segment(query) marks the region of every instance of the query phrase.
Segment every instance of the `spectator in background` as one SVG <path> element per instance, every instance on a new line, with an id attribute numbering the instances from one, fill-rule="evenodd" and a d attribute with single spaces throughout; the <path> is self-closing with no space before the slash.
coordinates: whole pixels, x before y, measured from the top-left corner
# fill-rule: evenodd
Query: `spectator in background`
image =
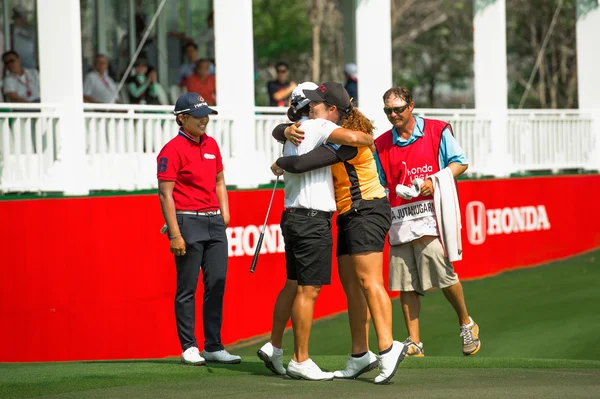
<path id="1" fill-rule="evenodd" d="M 29 24 L 28 19 L 31 12 L 21 5 L 18 5 L 13 8 L 12 20 L 13 18 L 13 24 L 11 24 L 11 48 L 20 55 L 23 67 L 27 69 L 37 69 L 36 54 L 37 56 L 36 43 L 37 34 L 35 28 L 35 27 Z"/>
<path id="2" fill-rule="evenodd" d="M 211 12 L 207 17 L 207 27 L 201 30 L 198 39 L 198 44 L 202 47 L 204 47 L 204 51 L 205 57 L 211 61 L 214 61 L 215 58 L 214 53 L 214 39 L 215 41 L 214 32 L 214 12 Z"/>
<path id="3" fill-rule="evenodd" d="M 84 101 L 91 103 L 116 103 L 117 101 L 116 85 L 112 78 L 108 75 L 108 65 L 109 65 L 107 57 L 101 54 L 97 54 L 95 57 L 94 70 L 88 73 L 85 78 L 83 86 L 84 94 Z"/>
<path id="4" fill-rule="evenodd" d="M 34 69 L 24 68 L 17 52 L 13 51 L 7 51 L 2 56 L 2 60 L 6 71 L 6 75 L 4 79 L 3 88 L 4 95 L 7 102 L 17 102 L 21 103 L 36 102 L 40 102 L 39 85 L 39 77 L 38 72 Z"/>
<path id="5" fill-rule="evenodd" d="M 192 42 L 189 42 L 184 45 L 184 54 L 186 59 L 185 63 L 181 65 L 178 78 L 178 83 L 181 87 L 185 87 L 185 83 L 188 77 L 193 74 L 196 67 L 196 63 L 198 59 L 198 48 L 196 44 Z"/>
<path id="6" fill-rule="evenodd" d="M 145 104 L 156 105 L 160 104 L 159 97 L 160 88 L 157 80 L 157 76 L 156 72 L 153 68 L 149 68 L 146 61 L 142 59 L 140 59 L 135 62 L 134 67 L 135 73 L 127 80 L 127 88 L 129 95 L 130 103 L 135 104 Z"/>
<path id="7" fill-rule="evenodd" d="M 206 59 L 201 59 L 197 61 L 195 70 L 193 75 L 189 76 L 186 83 L 187 92 L 199 93 L 209 105 L 216 105 L 216 81 L 214 75 L 210 75 L 209 71 L 210 69 L 210 61 Z"/>
<path id="8" fill-rule="evenodd" d="M 344 68 L 344 72 L 346 79 L 345 88 L 348 93 L 352 99 L 353 106 L 358 106 L 358 101 L 357 78 L 357 68 L 356 64 L 352 63 L 347 63 Z"/>
<path id="9" fill-rule="evenodd" d="M 212 62 L 214 62 L 214 26 L 213 11 L 208 16 L 206 21 L 207 23 L 207 27 L 201 30 L 197 42 L 198 46 L 195 48 L 199 50 L 199 53 L 203 54 L 203 58 L 209 59 Z M 170 31 L 167 33 L 171 36 L 183 41 L 187 43 L 195 43 L 194 39 L 188 36 L 184 33 L 175 31 Z"/>
<path id="10" fill-rule="evenodd" d="M 270 100 L 270 106 L 287 107 L 288 105 L 291 94 L 298 84 L 288 81 L 289 66 L 284 62 L 280 62 L 275 65 L 276 76 L 275 80 L 269 81 L 267 84 L 267 88 Z"/>

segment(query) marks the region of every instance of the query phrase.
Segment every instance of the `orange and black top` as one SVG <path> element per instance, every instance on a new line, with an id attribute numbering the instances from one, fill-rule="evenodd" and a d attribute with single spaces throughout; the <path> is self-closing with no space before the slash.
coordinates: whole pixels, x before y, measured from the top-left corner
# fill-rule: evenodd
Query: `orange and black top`
<path id="1" fill-rule="evenodd" d="M 362 147 L 358 148 L 354 147 L 329 144 L 328 146 L 336 150 L 335 152 L 338 158 L 338 163 L 333 164 L 331 168 L 333 179 L 338 213 L 341 214 L 358 207 L 361 200 L 369 200 L 386 197 L 386 193 L 380 182 L 373 154 L 369 147 Z"/>
<path id="2" fill-rule="evenodd" d="M 386 197 L 386 192 L 380 182 L 373 154 L 369 147 L 362 147 L 358 148 L 345 145 L 338 145 L 330 143 L 316 148 L 305 154 L 298 156 L 288 156 L 279 158 L 276 162 L 279 167 L 291 173 L 303 173 L 327 166 L 331 166 L 338 214 L 342 214 L 358 207 L 361 201 L 382 198 Z M 276 138 L 283 134 L 283 129 L 278 128 Z"/>

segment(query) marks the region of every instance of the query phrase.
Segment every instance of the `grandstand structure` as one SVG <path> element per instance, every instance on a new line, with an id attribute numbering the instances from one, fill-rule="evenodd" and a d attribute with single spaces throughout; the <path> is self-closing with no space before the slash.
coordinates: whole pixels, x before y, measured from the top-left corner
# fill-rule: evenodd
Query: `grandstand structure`
<path id="1" fill-rule="evenodd" d="M 59 192 L 69 195 L 87 195 L 90 191 L 109 190 L 132 191 L 156 188 L 155 161 L 158 151 L 177 131 L 171 106 L 85 104 L 83 100 L 81 0 L 36 0 L 41 104 L 2 104 L 6 112 L 0 114 L 0 193 L 21 192 Z M 600 36 L 600 10 L 597 0 L 577 0 L 589 6 L 578 16 L 577 34 L 579 110 L 515 110 L 507 108 L 507 74 L 505 0 L 475 0 L 474 43 L 475 109 L 417 109 L 416 114 L 448 120 L 470 160 L 469 174 L 499 177 L 526 171 L 600 170 L 600 76 L 597 67 L 600 63 L 597 41 Z M 255 82 L 253 61 L 254 56 L 252 0 L 214 0 L 216 72 L 219 116 L 213 117 L 208 130 L 220 143 L 226 169 L 226 183 L 242 188 L 254 188 L 273 181 L 269 168 L 282 149 L 271 137 L 272 128 L 285 120 L 285 109 L 255 106 Z M 343 0 L 344 40 L 346 61 L 355 61 L 359 70 L 361 110 L 374 121 L 379 134 L 390 128 L 382 109 L 381 95 L 392 85 L 390 0 Z M 155 36 L 159 52 L 167 54 L 168 18 L 161 13 L 157 17 Z M 106 16 L 102 1 L 96 0 L 93 14 L 98 38 L 104 37 Z M 166 8 L 190 2 L 182 0 L 167 0 Z M 8 1 L 4 0 L 4 24 L 6 34 Z M 159 62 L 159 80 L 168 73 Z M 135 30 L 135 23 L 130 17 L 129 34 Z M 163 0 L 152 0 L 159 11 Z M 98 47 L 106 46 L 106 39 L 98 39 Z M 135 0 L 126 0 L 131 9 Z"/>

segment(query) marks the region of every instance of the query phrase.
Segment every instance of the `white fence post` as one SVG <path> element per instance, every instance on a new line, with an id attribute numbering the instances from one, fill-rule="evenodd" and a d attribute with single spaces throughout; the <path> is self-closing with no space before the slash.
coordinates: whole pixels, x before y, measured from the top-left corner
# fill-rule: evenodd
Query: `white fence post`
<path id="1" fill-rule="evenodd" d="M 497 177 L 505 177 L 514 171 L 513 163 L 508 148 L 508 137 L 511 133 L 509 130 L 507 114 L 506 110 L 499 109 L 493 112 L 489 112 L 488 117 L 491 123 L 490 128 L 491 153 L 489 155 L 486 164 L 486 174 L 490 174 Z"/>
<path id="2" fill-rule="evenodd" d="M 592 120 L 591 127 L 591 131 L 594 142 L 595 149 L 592 153 L 592 155 L 590 158 L 590 169 L 595 171 L 600 172 L 600 107 L 590 112 Z"/>
<path id="3" fill-rule="evenodd" d="M 221 117 L 233 119 L 232 133 L 232 159 L 225 166 L 225 176 L 227 184 L 234 184 L 240 187 L 252 187 L 252 176 L 260 172 L 256 156 L 255 144 L 256 136 L 254 118 L 254 82 L 253 23 L 252 0 L 220 0 L 214 2 L 215 34 L 216 83 L 217 103 Z M 233 36 L 230 32 L 237 32 Z"/>
<path id="4" fill-rule="evenodd" d="M 85 195 L 89 193 L 88 171 L 85 153 L 85 128 L 83 110 L 83 98 L 80 1 L 66 0 L 37 0 L 37 11 L 40 69 L 40 87 L 41 101 L 61 104 L 61 127 L 58 138 L 59 147 L 57 169 L 53 170 L 49 185 L 42 190 L 62 191 L 69 195 Z M 57 43 L 60 43 L 60 56 L 57 55 Z"/>

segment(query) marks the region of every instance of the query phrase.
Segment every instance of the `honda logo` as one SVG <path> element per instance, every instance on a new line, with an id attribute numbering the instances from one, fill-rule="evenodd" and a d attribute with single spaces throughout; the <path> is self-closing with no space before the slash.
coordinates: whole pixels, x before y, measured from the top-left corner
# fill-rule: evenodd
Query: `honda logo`
<path id="1" fill-rule="evenodd" d="M 467 237 L 469 242 L 473 245 L 480 245 L 484 243 L 486 239 L 486 210 L 484 204 L 479 201 L 472 201 L 466 205 L 466 215 Z"/>
<path id="2" fill-rule="evenodd" d="M 487 236 L 493 235 L 529 232 L 544 230 L 551 230 L 551 225 L 545 205 L 528 205 L 516 207 L 509 207 L 490 209 L 486 209 L 485 205 L 479 201 L 472 201 L 466 205 L 466 217 L 467 237 L 469 242 L 473 245 L 482 245 L 486 240 Z"/>

